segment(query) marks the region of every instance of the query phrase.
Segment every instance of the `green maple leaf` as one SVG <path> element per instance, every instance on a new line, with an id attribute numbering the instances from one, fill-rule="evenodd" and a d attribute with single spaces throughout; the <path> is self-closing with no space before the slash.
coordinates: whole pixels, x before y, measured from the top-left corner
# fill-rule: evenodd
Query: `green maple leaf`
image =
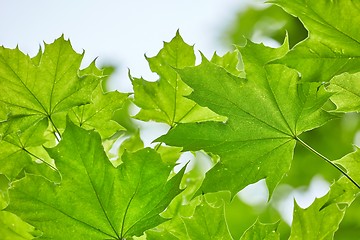
<path id="1" fill-rule="evenodd" d="M 360 150 L 357 146 L 355 151 L 346 155 L 340 159 L 333 162 L 342 165 L 347 171 L 347 173 L 353 180 L 359 184 L 360 182 L 360 171 L 359 173 L 360 165 Z"/>
<path id="2" fill-rule="evenodd" d="M 180 213 L 170 221 L 167 222 L 161 225 L 157 228 L 146 232 L 147 239 L 151 240 L 162 239 L 171 239 L 178 240 L 187 239 L 191 240 L 204 239 L 233 239 L 228 229 L 225 217 L 225 209 L 224 202 L 218 203 L 208 203 L 203 196 L 196 207 L 193 206 L 196 201 L 192 201 L 189 205 L 183 206 L 184 210 L 193 212 L 188 216 L 184 216 Z"/>
<path id="3" fill-rule="evenodd" d="M 66 112 L 73 107 L 90 102 L 93 89 L 98 85 L 101 78 L 101 72 L 96 68 L 94 62 L 86 69 L 79 71 L 83 55 L 75 52 L 72 48 L 70 42 L 65 40 L 63 36 L 49 44 L 45 44 L 45 48 L 44 53 L 40 50 L 37 56 L 31 58 L 21 52 L 18 48 L 14 49 L 0 48 L 0 93 L 0 101 L 7 110 L 7 116 L 6 121 L 2 121 L 0 126 L 5 130 L 0 129 L 0 133 L 3 134 L 11 132 L 22 131 L 42 119 L 46 119 L 50 121 L 54 128 L 59 128 L 59 125 L 65 125 L 65 116 L 60 124 L 55 122 L 56 115 Z"/>
<path id="4" fill-rule="evenodd" d="M 335 94 L 330 98 L 336 104 L 337 108 L 336 110 L 342 112 L 360 112 L 360 87 L 359 83 L 360 77 L 360 73 L 351 74 L 345 73 L 335 77 L 331 80 L 327 90 Z"/>
<path id="5" fill-rule="evenodd" d="M 135 153 L 123 154 L 123 163 L 117 168 L 113 167 L 103 150 L 100 137 L 96 132 L 83 130 L 70 122 L 68 123 L 61 141 L 55 148 L 47 149 L 51 157 L 55 159 L 58 168 L 62 175 L 62 180 L 60 184 L 55 184 L 40 176 L 32 175 L 27 175 L 22 179 L 12 183 L 9 193 L 11 201 L 6 210 L 14 213 L 43 232 L 42 239 L 124 239 L 135 235 L 139 236 L 146 230 L 158 225 L 166 220 L 159 215 L 168 205 L 175 196 L 181 192 L 178 187 L 182 177 L 183 170 L 172 178 L 167 180 L 172 167 L 161 161 L 160 157 L 153 149 L 144 149 Z"/>
<path id="6" fill-rule="evenodd" d="M 344 72 L 354 73 L 360 71 L 360 35 L 358 30 L 358 26 L 353 22 L 360 22 L 360 2 L 356 1 L 333 1 L 321 0 L 317 1 L 303 0 L 295 0 L 291 1 L 283 0 L 271 0 L 268 2 L 277 4 L 291 14 L 300 18 L 309 32 L 309 37 L 305 40 L 296 46 L 283 58 L 277 61 L 300 71 L 304 81 L 317 81 L 319 82 L 328 81 L 333 77 Z"/>
<path id="7" fill-rule="evenodd" d="M 2 240 L 18 240 L 33 239 L 39 232 L 36 231 L 34 227 L 24 222 L 18 217 L 10 212 L 2 211 L 8 204 L 9 200 L 8 193 L 9 184 L 9 180 L 5 176 L 0 174 L 0 235 Z"/>
<path id="8" fill-rule="evenodd" d="M 196 207 L 194 214 L 190 217 L 182 217 L 182 220 L 185 225 L 187 234 L 189 239 L 220 239 L 229 240 L 233 239 L 229 232 L 227 224 L 225 220 L 224 204 L 217 206 L 212 206 L 211 204 L 207 203 L 205 199 L 203 199 L 202 203 Z"/>
<path id="9" fill-rule="evenodd" d="M 327 202 L 322 206 L 325 207 L 331 204 L 335 204 L 342 205 L 341 207 L 347 206 L 346 207 L 350 206 L 357 196 L 359 192 L 359 190 L 349 179 L 345 177 L 341 177 L 340 179 L 334 182 L 331 186 L 331 190 L 329 194 Z"/>
<path id="10" fill-rule="evenodd" d="M 280 239 L 280 235 L 277 231 L 278 225 L 279 227 L 279 222 L 271 224 L 265 224 L 261 223 L 258 219 L 249 229 L 245 231 L 241 238 L 241 240 L 278 240 Z"/>
<path id="11" fill-rule="evenodd" d="M 27 129 L 26 130 L 8 134 L 0 140 L 0 173 L 4 174 L 10 179 L 14 179 L 20 173 L 23 168 L 29 166 L 32 162 L 32 157 L 36 156 L 33 153 L 37 151 L 40 147 L 42 149 L 42 145 L 47 141 L 44 136 L 44 133 L 48 126 L 46 119 L 43 119 L 38 122 L 34 124 Z"/>
<path id="12" fill-rule="evenodd" d="M 85 129 L 96 129 L 103 138 L 109 138 L 117 132 L 121 130 L 125 130 L 125 128 L 115 121 L 113 119 L 114 112 L 122 108 L 127 98 L 127 94 L 116 92 L 118 91 L 103 93 L 100 84 L 94 91 L 92 95 L 92 103 L 72 108 L 69 114 L 70 119 L 75 123 Z"/>
<path id="13" fill-rule="evenodd" d="M 225 55 L 221 56 L 217 55 L 215 52 L 211 59 L 211 62 L 216 64 L 224 68 L 229 72 L 236 76 L 242 76 L 243 74 L 244 73 L 238 70 L 239 60 L 239 55 L 238 51 L 233 51 L 235 52 L 227 52 Z"/>
<path id="14" fill-rule="evenodd" d="M 334 234 L 337 230 L 345 214 L 346 209 L 347 209 L 359 194 L 359 190 L 352 181 L 345 177 L 342 177 L 332 184 L 328 193 L 323 198 L 316 199 L 314 203 L 305 209 L 300 208 L 296 203 L 295 205 L 294 214 L 294 218 L 292 226 L 290 239 L 333 239 Z M 346 155 L 340 159 L 332 162 L 342 165 L 347 170 L 347 174 L 352 178 L 352 180 L 358 183 L 360 182 L 360 175 L 358 170 L 360 166 L 360 160 L 359 162 L 360 152 L 358 148 L 356 151 Z"/>
<path id="15" fill-rule="evenodd" d="M 324 203 L 328 200 L 323 198 L 321 199 L 316 199 L 314 203 L 307 209 L 303 209 L 295 203 L 294 215 L 294 219 L 292 224 L 291 231 L 290 240 L 301 239 L 317 240 L 318 239 L 333 239 L 333 236 L 345 214 L 345 210 L 341 210 L 336 204 L 332 204 L 322 209 Z"/>
<path id="16" fill-rule="evenodd" d="M 117 159 L 113 161 L 112 162 L 113 165 L 116 166 L 120 165 L 122 162 L 122 156 L 126 153 L 132 153 L 144 148 L 144 144 L 140 137 L 140 132 L 138 131 L 123 141 L 120 146 L 117 153 Z M 163 161 L 165 160 L 162 157 Z"/>
<path id="17" fill-rule="evenodd" d="M 37 231 L 34 227 L 22 221 L 20 218 L 13 214 L 9 212 L 4 211 L 0 211 L 0 235 L 2 240 L 29 240 L 41 235 L 41 232 Z"/>
<path id="18" fill-rule="evenodd" d="M 222 118 L 208 109 L 200 106 L 184 96 L 189 95 L 191 90 L 181 79 L 179 75 L 174 68 L 183 68 L 187 66 L 194 66 L 195 62 L 195 56 L 193 47 L 185 43 L 178 32 L 175 37 L 169 42 L 165 42 L 163 48 L 155 57 L 147 58 L 150 66 L 151 70 L 159 75 L 160 79 L 155 82 L 148 82 L 141 78 L 132 78 L 132 82 L 135 94 L 134 103 L 141 108 L 140 112 L 134 117 L 144 121 L 152 120 L 166 123 L 172 126 L 176 123 L 183 122 L 195 122 L 211 120 L 224 120 Z"/>
<path id="19" fill-rule="evenodd" d="M 298 205 L 295 201 L 295 205 L 293 215 L 293 222 L 291 228 L 290 240 L 301 239 L 317 240 L 318 239 L 333 239 L 335 233 L 338 229 L 341 222 L 345 214 L 347 208 L 355 199 L 359 191 L 351 181 L 344 177 L 341 177 L 340 179 L 332 184 L 328 193 L 324 196 L 315 200 L 308 208 L 304 209 L 298 206 Z M 350 158 L 354 157 L 354 153 L 345 158 Z M 348 162 L 344 157 L 341 161 Z"/>
<path id="20" fill-rule="evenodd" d="M 241 79 L 231 74 L 224 69 L 204 59 L 201 65 L 178 70 L 180 76 L 194 91 L 189 97 L 202 106 L 205 106 L 217 113 L 228 118 L 226 123 L 211 122 L 180 124 L 164 136 L 157 139 L 170 145 L 181 146 L 186 150 L 203 150 L 220 156 L 220 161 L 208 172 L 199 192 L 212 192 L 222 190 L 230 190 L 233 196 L 242 188 L 261 179 L 265 178 L 271 194 L 273 190 L 290 167 L 296 142 L 301 133 L 320 126 L 334 117 L 321 108 L 331 95 L 314 83 L 299 83 L 299 78 L 297 72 L 282 65 L 264 65 L 267 63 L 287 53 L 286 43 L 280 49 L 273 49 L 249 42 L 244 49 L 240 49 L 244 62 L 247 79 Z"/>

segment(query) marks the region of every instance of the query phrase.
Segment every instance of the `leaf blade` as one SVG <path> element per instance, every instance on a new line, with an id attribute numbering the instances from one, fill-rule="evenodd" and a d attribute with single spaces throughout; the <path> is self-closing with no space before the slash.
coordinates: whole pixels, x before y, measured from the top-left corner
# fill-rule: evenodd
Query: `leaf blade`
<path id="1" fill-rule="evenodd" d="M 119 239 L 136 235 L 141 235 L 143 231 L 164 221 L 159 215 L 180 191 L 178 188 L 183 172 L 178 174 L 167 182 L 171 167 L 163 163 L 154 150 L 144 149 L 132 154 L 125 154 L 123 159 L 124 163 L 117 168 L 112 166 L 102 148 L 100 136 L 96 133 L 84 130 L 69 122 L 63 135 L 63 139 L 56 148 L 48 149 L 50 155 L 55 159 L 58 168 L 62 175 L 62 180 L 60 184 L 55 184 L 40 176 L 30 175 L 14 183 L 10 191 L 10 197 L 12 201 L 7 210 L 14 212 L 44 232 L 43 238 L 61 238 L 65 236 L 82 239 L 85 235 L 91 238 L 108 238 Z M 65 231 L 71 226 L 74 232 Z"/>
<path id="2" fill-rule="evenodd" d="M 164 46 L 156 56 L 151 58 L 147 58 L 152 71 L 156 73 L 160 76 L 159 80 L 155 82 L 149 82 L 141 78 L 133 78 L 132 82 L 135 94 L 134 103 L 141 108 L 140 112 L 134 117 L 140 120 L 149 121 L 151 120 L 166 123 L 173 127 L 176 123 L 183 122 L 195 122 L 213 120 L 223 121 L 221 117 L 207 109 L 200 106 L 184 96 L 189 95 L 191 90 L 181 79 L 175 69 L 179 69 L 188 66 L 193 66 L 195 63 L 195 56 L 193 47 L 185 43 L 178 31 L 175 37 L 169 42 L 165 42 Z"/>
<path id="3" fill-rule="evenodd" d="M 204 59 L 199 66 L 186 68 L 178 70 L 181 77 L 194 91 L 189 97 L 202 106 L 206 106 L 213 111 L 228 118 L 227 123 L 217 123 L 213 122 L 180 124 L 163 136 L 156 140 L 172 145 L 184 147 L 184 150 L 204 150 L 220 156 L 220 161 L 207 173 L 200 191 L 209 192 L 223 190 L 230 190 L 233 196 L 242 188 L 261 179 L 266 178 L 270 194 L 285 173 L 289 170 L 292 158 L 297 136 L 304 132 L 320 126 L 334 117 L 321 108 L 332 94 L 317 90 L 318 85 L 311 83 L 299 84 L 299 77 L 297 72 L 282 65 L 266 64 L 284 55 L 287 51 L 286 43 L 278 49 L 273 49 L 250 42 L 242 51 L 247 79 L 241 79 L 229 73 L 224 69 Z M 259 59 L 253 56 L 263 56 Z"/>
<path id="4" fill-rule="evenodd" d="M 296 46 L 283 58 L 275 62 L 284 64 L 301 72 L 303 81 L 327 82 L 335 76 L 345 72 L 354 73 L 359 71 L 360 41 L 360 36 L 352 22 L 359 20 L 359 3 L 356 1 L 351 1 L 344 4 L 340 1 L 333 1 L 329 2 L 324 0 L 318 1 L 297 0 L 295 1 L 271 0 L 270 3 L 274 3 L 283 8 L 292 15 L 299 17 L 309 31 L 309 36 L 307 39 Z M 329 11 L 324 11 L 324 9 L 329 9 Z"/>

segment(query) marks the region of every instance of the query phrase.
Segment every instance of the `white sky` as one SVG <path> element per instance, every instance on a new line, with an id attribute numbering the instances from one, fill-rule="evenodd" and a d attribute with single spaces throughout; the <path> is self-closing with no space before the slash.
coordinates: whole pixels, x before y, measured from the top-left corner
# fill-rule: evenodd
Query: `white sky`
<path id="1" fill-rule="evenodd" d="M 255 2 L 250 0 L 180 0 L 176 1 L 166 0 L 133 0 L 129 1 L 119 0 L 63 0 L 59 1 L 39 0 L 0 0 L 0 45 L 13 48 L 18 44 L 21 50 L 34 56 L 37 52 L 39 45 L 44 41 L 49 43 L 63 34 L 70 39 L 75 50 L 79 52 L 85 50 L 84 66 L 90 63 L 94 58 L 98 57 L 97 64 L 110 63 L 119 67 L 113 79 L 116 83 L 116 87 L 122 91 L 132 91 L 127 75 L 128 67 L 134 76 L 155 79 L 155 75 L 151 74 L 143 54 L 153 57 L 162 47 L 163 41 L 170 41 L 178 28 L 186 43 L 195 44 L 196 49 L 200 49 L 206 56 L 210 57 L 214 51 L 224 54 L 225 50 L 219 43 L 220 35 L 225 26 L 235 18 L 235 14 L 249 2 Z"/>

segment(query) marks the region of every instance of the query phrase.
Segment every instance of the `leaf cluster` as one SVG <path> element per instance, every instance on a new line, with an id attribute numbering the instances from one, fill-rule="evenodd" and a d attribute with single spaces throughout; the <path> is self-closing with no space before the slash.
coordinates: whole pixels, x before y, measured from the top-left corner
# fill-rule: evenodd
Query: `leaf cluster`
<path id="1" fill-rule="evenodd" d="M 360 93 L 359 77 L 360 35 L 351 21 L 360 17 L 358 2 L 296 0 L 292 1 L 272 0 L 273 6 L 277 5 L 300 20 L 308 31 L 309 37 L 290 48 L 287 35 L 281 47 L 273 48 L 247 40 L 247 44 L 221 56 L 215 53 L 210 60 L 202 55 L 201 64 L 195 65 L 196 59 L 193 47 L 184 42 L 179 32 L 153 57 L 146 57 L 151 70 L 160 77 L 156 82 L 130 76 L 134 93 L 106 92 L 103 84 L 109 76 L 94 63 L 80 70 L 83 54 L 75 53 L 69 41 L 62 36 L 31 57 L 16 49 L 0 47 L 0 239 L 271 239 L 279 239 L 288 233 L 290 239 L 332 239 L 344 218 L 346 211 L 355 200 L 360 188 L 359 153 L 357 146 L 352 153 L 346 149 L 333 160 L 334 152 L 316 151 L 310 136 L 325 134 L 325 138 L 336 147 L 339 136 L 327 134 L 329 126 L 345 116 L 353 116 L 360 111 L 359 99 Z M 303 167 L 298 160 L 306 162 L 309 155 L 323 161 L 341 177 L 330 176 L 332 183 L 327 193 L 305 209 L 295 202 L 292 225 L 284 232 L 284 222 L 267 206 L 265 221 L 259 218 L 238 236 L 228 216 L 233 203 L 238 201 L 238 193 L 249 185 L 264 181 L 268 190 L 268 205 L 275 201 L 279 183 L 295 183 L 290 174 Z M 136 121 L 153 122 L 168 124 L 169 131 L 154 140 L 154 145 L 144 146 Z M 183 152 L 192 152 L 196 157 L 183 167 L 178 167 Z M 134 104 L 140 109 L 135 116 L 129 116 L 129 108 Z M 246 215 L 239 210 L 240 219 L 246 219 Z M 207 171 L 201 170 L 206 162 L 209 166 Z"/>

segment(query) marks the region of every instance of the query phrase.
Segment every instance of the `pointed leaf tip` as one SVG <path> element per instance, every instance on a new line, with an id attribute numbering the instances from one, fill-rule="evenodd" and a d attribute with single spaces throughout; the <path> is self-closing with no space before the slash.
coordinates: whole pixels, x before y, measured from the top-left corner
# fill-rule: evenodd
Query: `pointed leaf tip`
<path id="1" fill-rule="evenodd" d="M 320 126 L 334 117 L 321 109 L 330 96 L 326 93 L 319 94 L 314 86 L 306 85 L 299 89 L 297 72 L 284 66 L 276 64 L 267 65 L 269 62 L 285 54 L 288 50 L 286 45 L 276 49 L 250 42 L 246 47 L 240 50 L 243 55 L 247 77 L 246 81 L 231 74 L 223 68 L 211 62 L 205 61 L 198 66 L 183 69 L 178 72 L 182 80 L 194 90 L 190 95 L 191 99 L 217 113 L 228 118 L 226 124 L 215 122 L 180 124 L 159 139 L 169 145 L 181 147 L 185 150 L 192 151 L 202 150 L 220 156 L 220 161 L 211 169 L 207 172 L 199 192 L 214 192 L 222 190 L 229 190 L 233 196 L 240 190 L 250 184 L 265 178 L 271 195 L 274 189 L 289 169 L 293 158 L 293 153 L 296 143 L 294 137 L 303 132 Z"/>
<path id="2" fill-rule="evenodd" d="M 96 132 L 84 130 L 69 121 L 67 127 L 60 143 L 54 149 L 49 149 L 49 153 L 55 160 L 63 178 L 60 185 L 52 183 L 44 178 L 33 175 L 28 175 L 24 178 L 16 182 L 10 191 L 11 203 L 7 210 L 16 213 L 23 219 L 41 230 L 44 238 L 59 239 L 65 238 L 78 239 L 106 239 L 110 238 L 119 239 L 142 235 L 145 230 L 152 228 L 165 221 L 159 214 L 167 207 L 172 199 L 181 192 L 179 186 L 183 172 L 168 180 L 171 169 L 168 165 L 162 162 L 160 156 L 152 149 L 148 148 L 124 155 L 124 162 L 117 168 L 113 167 L 106 155 L 101 144 L 100 136 Z M 70 225 L 74 231 L 68 231 Z"/>

